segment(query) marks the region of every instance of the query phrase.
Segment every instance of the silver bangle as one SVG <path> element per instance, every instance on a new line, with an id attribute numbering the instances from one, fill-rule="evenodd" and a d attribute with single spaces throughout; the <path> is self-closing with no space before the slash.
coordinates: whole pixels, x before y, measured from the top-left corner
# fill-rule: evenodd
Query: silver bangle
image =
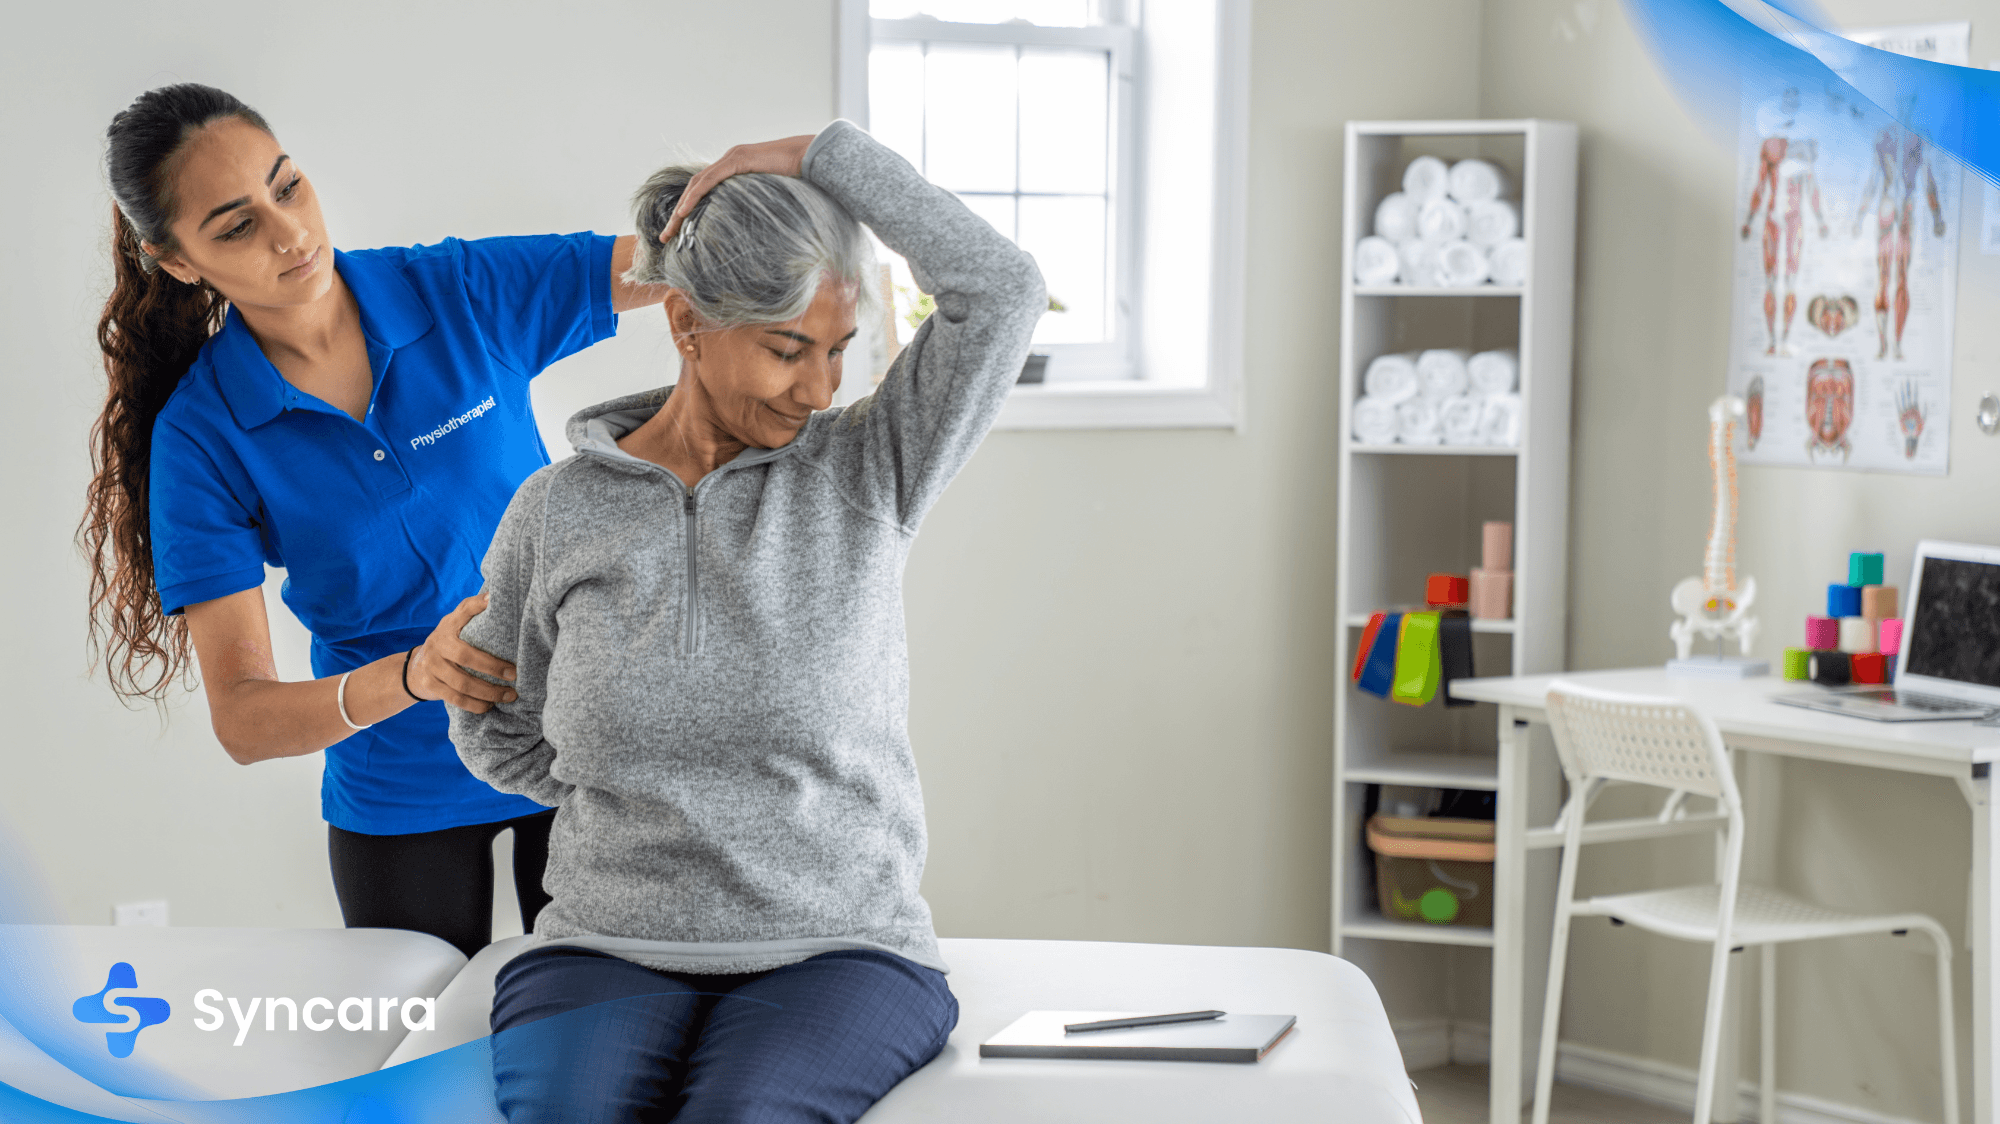
<path id="1" fill-rule="evenodd" d="M 345 673 L 340 677 L 337 687 L 336 695 L 337 709 L 342 720 L 350 729 L 358 731 L 371 728 L 372 724 L 357 724 L 352 721 L 347 712 L 345 705 L 344 696 L 348 678 L 354 672 L 350 671 Z"/>

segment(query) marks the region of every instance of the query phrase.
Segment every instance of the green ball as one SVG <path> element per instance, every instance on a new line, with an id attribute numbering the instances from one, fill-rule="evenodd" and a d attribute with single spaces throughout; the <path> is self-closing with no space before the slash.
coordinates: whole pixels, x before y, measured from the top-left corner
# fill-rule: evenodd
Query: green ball
<path id="1" fill-rule="evenodd" d="M 1420 914 L 1425 920 L 1436 923 L 1450 922 L 1459 912 L 1460 902 L 1449 890 L 1439 887 L 1435 887 L 1423 893 L 1418 904 Z"/>

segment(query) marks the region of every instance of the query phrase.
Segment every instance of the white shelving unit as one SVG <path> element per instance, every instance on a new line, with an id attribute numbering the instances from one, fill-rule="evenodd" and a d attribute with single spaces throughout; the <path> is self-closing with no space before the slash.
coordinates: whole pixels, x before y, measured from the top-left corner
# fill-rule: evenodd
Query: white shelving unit
<path id="1" fill-rule="evenodd" d="M 1482 521 L 1510 520 L 1514 525 L 1514 619 L 1473 621 L 1475 672 L 1481 676 L 1559 671 L 1564 661 L 1572 318 L 1577 130 L 1570 122 L 1516 121 L 1349 122 L 1346 135 L 1338 517 L 1338 595 L 1343 617 L 1334 710 L 1332 950 L 1371 972 L 1395 1022 L 1433 1026 L 1488 1019 L 1488 1012 L 1522 1010 L 1519 991 L 1546 971 L 1546 916 L 1535 923 L 1537 903 L 1552 901 L 1554 867 L 1542 853 L 1524 869 L 1495 868 L 1495 926 L 1483 929 L 1386 919 L 1376 905 L 1372 857 L 1364 842 L 1364 809 L 1371 784 L 1495 791 L 1501 832 L 1553 817 L 1556 779 L 1502 755 L 1521 752 L 1522 737 L 1500 746 L 1492 706 L 1410 708 L 1358 692 L 1348 678 L 1362 628 L 1373 610 L 1422 606 L 1426 574 L 1467 573 L 1479 563 Z M 1360 286 L 1353 283 L 1353 243 L 1370 232 L 1378 200 L 1397 189 L 1408 160 L 1425 153 L 1450 160 L 1476 156 L 1504 166 L 1518 186 L 1528 261 L 1525 283 L 1517 287 Z M 1369 361 L 1383 353 L 1450 347 L 1515 347 L 1519 353 L 1522 414 L 1519 447 L 1366 446 L 1352 440 L 1346 417 Z M 1489 1025 L 1496 1123 L 1521 1088 L 1519 1042 L 1534 1040 L 1534 1024 L 1507 1033 Z"/>

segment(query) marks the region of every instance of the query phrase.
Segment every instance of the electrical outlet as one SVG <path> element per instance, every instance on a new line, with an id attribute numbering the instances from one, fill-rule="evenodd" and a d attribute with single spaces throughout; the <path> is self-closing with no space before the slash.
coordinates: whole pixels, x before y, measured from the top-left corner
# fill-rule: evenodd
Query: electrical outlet
<path id="1" fill-rule="evenodd" d="M 114 924 L 120 926 L 151 926 L 164 927 L 169 925 L 168 901 L 163 900 L 117 904 L 113 907 Z"/>

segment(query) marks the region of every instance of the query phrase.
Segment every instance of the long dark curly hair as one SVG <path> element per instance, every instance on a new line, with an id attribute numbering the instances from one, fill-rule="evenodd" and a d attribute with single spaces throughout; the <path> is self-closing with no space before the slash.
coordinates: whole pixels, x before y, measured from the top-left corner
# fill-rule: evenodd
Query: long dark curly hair
<path id="1" fill-rule="evenodd" d="M 206 283 L 184 284 L 167 275 L 141 246 L 144 242 L 167 254 L 177 249 L 170 227 L 178 208 L 172 190 L 182 154 L 193 135 L 216 120 L 235 117 L 271 133 L 263 116 L 221 89 L 189 83 L 149 90 L 113 118 L 107 134 L 106 173 L 114 203 L 110 241 L 116 281 L 100 318 L 97 334 L 108 382 L 105 404 L 92 430 L 93 473 L 76 541 L 91 565 L 89 634 L 92 663 L 102 662 L 115 693 L 124 699 L 162 701 L 177 680 L 190 689 L 194 684 L 191 647 L 184 618 L 165 616 L 155 585 L 148 498 L 150 453 L 155 419 L 209 337 L 222 327 L 226 298 Z"/>

